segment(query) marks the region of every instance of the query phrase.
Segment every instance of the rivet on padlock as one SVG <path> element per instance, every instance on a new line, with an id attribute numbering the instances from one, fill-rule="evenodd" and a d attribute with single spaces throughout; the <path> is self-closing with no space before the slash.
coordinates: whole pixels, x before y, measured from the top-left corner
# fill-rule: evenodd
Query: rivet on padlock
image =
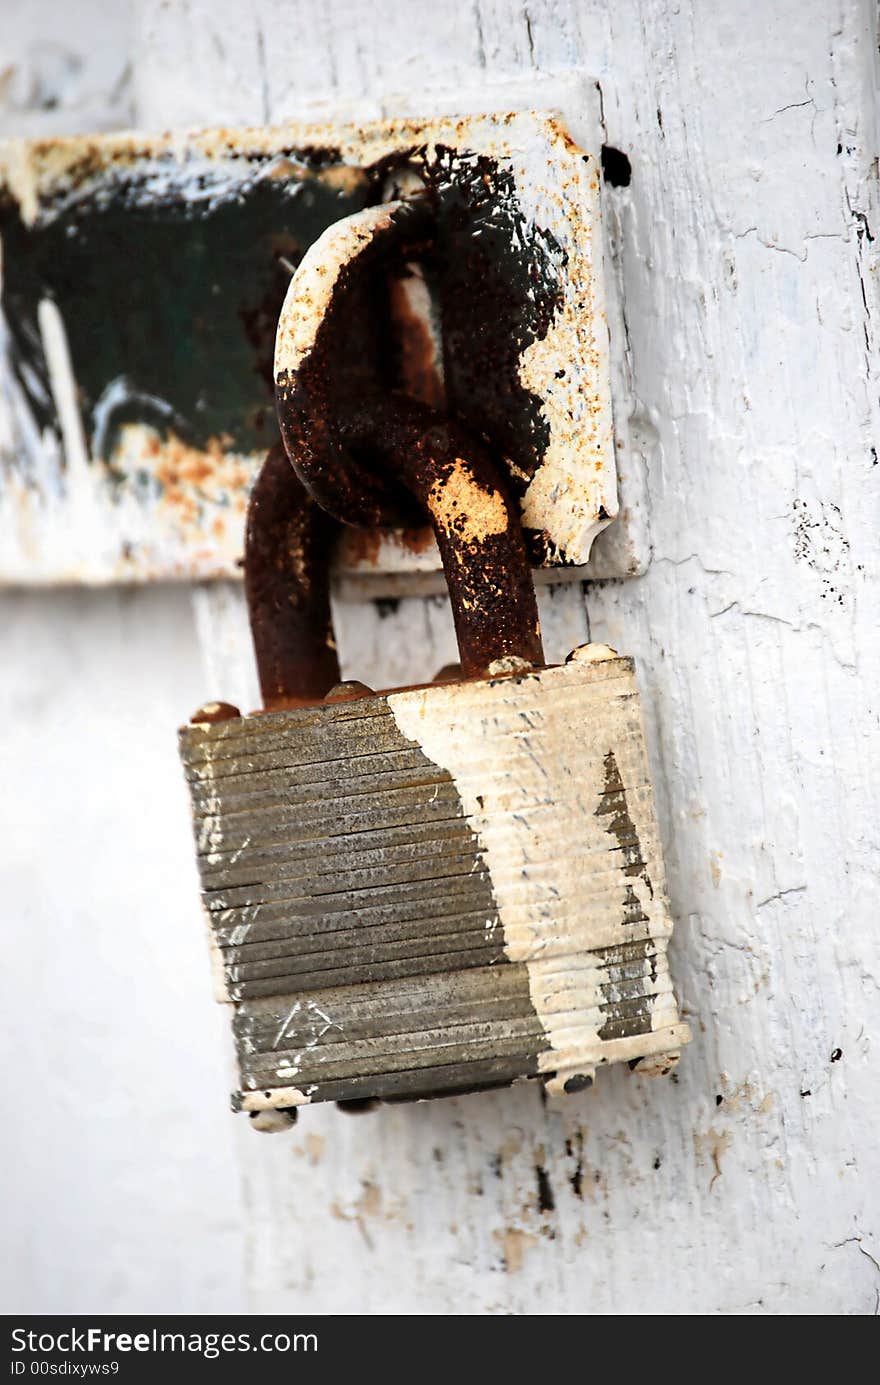
<path id="1" fill-rule="evenodd" d="M 387 206 L 337 224 L 309 252 L 292 280 L 278 329 L 275 387 L 285 448 L 272 451 L 253 491 L 248 521 L 244 575 L 266 711 L 249 716 L 202 717 L 179 734 L 192 801 L 202 890 L 223 998 L 232 1004 L 240 1083 L 233 1105 L 247 1111 L 290 1110 L 308 1102 L 410 1099 L 489 1087 L 539 1075 L 553 1094 L 584 1090 L 600 1065 L 617 1060 L 667 1070 L 690 1033 L 678 1015 L 665 956 L 671 925 L 633 663 L 605 646 L 585 645 L 560 666 L 544 666 L 533 585 L 518 515 L 485 446 L 431 408 L 402 396 L 342 398 L 332 390 L 332 350 L 353 268 L 381 236 L 406 243 L 419 217 Z M 461 674 L 452 680 L 378 693 L 341 680 L 330 614 L 328 555 L 336 522 L 387 521 L 402 510 L 401 485 L 431 517 L 446 572 L 461 658 Z M 352 453 L 366 494 L 362 511 L 350 479 Z"/>

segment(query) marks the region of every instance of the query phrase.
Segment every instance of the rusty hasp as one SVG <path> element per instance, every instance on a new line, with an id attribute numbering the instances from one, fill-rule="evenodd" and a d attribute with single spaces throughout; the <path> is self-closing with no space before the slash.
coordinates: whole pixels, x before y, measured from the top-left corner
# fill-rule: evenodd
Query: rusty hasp
<path id="1" fill-rule="evenodd" d="M 359 448 L 345 445 L 340 429 L 353 409 L 358 409 L 364 433 L 368 428 L 365 405 L 375 409 L 377 424 L 371 431 L 378 436 L 388 417 L 385 401 L 395 382 L 393 367 L 396 350 L 390 314 L 390 282 L 404 272 L 410 259 L 423 256 L 436 246 L 436 218 L 426 196 L 415 196 L 409 201 L 395 201 L 345 217 L 327 229 L 307 251 L 291 280 L 278 318 L 274 354 L 274 387 L 279 428 L 291 463 L 312 496 L 343 524 L 371 529 L 405 522 L 424 523 L 420 506 L 411 504 L 388 455 L 376 462 L 361 455 L 370 440 L 362 435 Z"/>
<path id="2" fill-rule="evenodd" d="M 291 274 L 321 235 L 352 214 L 389 220 L 402 241 L 388 275 L 362 276 L 363 291 L 336 339 L 335 380 L 349 380 L 353 396 L 400 389 L 456 419 L 477 441 L 492 440 L 506 492 L 517 502 L 532 559 L 554 567 L 554 581 L 588 563 L 594 538 L 617 512 L 607 327 L 604 301 L 597 151 L 580 151 L 554 116 L 524 113 L 364 125 L 97 136 L 45 142 L 15 141 L 0 147 L 0 229 L 3 257 L 0 369 L 9 425 L 0 430 L 0 582 L 96 582 L 239 576 L 247 495 L 275 435 L 272 358 L 275 326 Z M 390 584 L 438 570 L 440 558 L 419 508 L 395 484 L 393 502 L 379 473 L 359 472 L 355 456 L 350 472 L 360 509 L 397 527 L 342 534 L 333 570 Z M 624 575 L 630 568 L 605 562 L 601 575 Z M 427 253 L 419 216 L 431 223 Z M 407 204 L 399 220 L 388 198 Z"/>

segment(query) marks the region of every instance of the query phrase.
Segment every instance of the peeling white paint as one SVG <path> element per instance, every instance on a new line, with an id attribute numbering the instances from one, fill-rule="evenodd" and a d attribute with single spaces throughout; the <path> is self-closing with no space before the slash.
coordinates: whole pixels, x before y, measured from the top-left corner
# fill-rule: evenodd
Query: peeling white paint
<path id="1" fill-rule="evenodd" d="M 237 195 L 248 156 L 277 155 L 253 177 L 283 177 L 297 194 L 306 166 L 276 153 L 292 144 L 337 147 L 342 163 L 314 175 L 339 187 L 362 176 L 359 167 L 376 163 L 410 145 L 426 147 L 428 159 L 441 159 L 447 147 L 489 157 L 511 171 L 517 200 L 555 267 L 562 304 L 544 338 L 524 351 L 520 369 L 522 384 L 539 398 L 548 433 L 545 455 L 522 500 L 524 524 L 545 534 L 548 554 L 571 565 L 587 565 L 594 539 L 618 512 L 597 159 L 579 150 L 553 114 L 521 113 L 356 125 L 295 125 L 234 131 L 222 129 L 149 136 L 125 132 L 94 141 L 0 144 L 0 170 L 28 220 L 46 223 L 85 196 L 101 197 L 120 166 L 136 166 L 146 201 L 175 193 L 213 204 Z M 66 450 L 77 444 L 85 462 L 74 493 L 50 469 L 47 496 L 35 486 L 48 462 L 21 446 L 35 440 L 27 429 L 5 460 L 14 476 L 23 468 L 24 481 L 0 497 L 0 522 L 6 535 L 0 564 L 0 581 L 24 582 L 147 580 L 151 578 L 237 576 L 244 503 L 259 457 L 234 454 L 219 437 L 202 452 L 185 446 L 180 427 L 162 433 L 144 424 L 123 423 L 112 457 L 107 453 L 109 425 L 120 404 L 137 399 L 151 408 L 166 425 L 176 423 L 168 402 L 137 392 L 122 375 L 108 384 L 94 410 L 90 459 L 74 386 L 57 395 Z M 330 226 L 307 253 L 292 277 L 276 343 L 275 371 L 295 369 L 317 331 L 342 268 L 389 222 L 398 203 L 387 203 Z M 341 570 L 369 575 L 437 572 L 439 561 L 435 546 L 387 534 L 369 558 L 351 541 L 342 554 Z M 69 521 L 68 508 L 77 496 L 88 501 L 95 515 L 90 530 Z M 608 564 L 609 548 L 599 575 L 631 571 L 631 560 Z M 229 153 L 233 134 L 238 158 Z"/>
<path id="2" fill-rule="evenodd" d="M 312 1091 L 300 1089 L 292 1085 L 285 1087 L 274 1087 L 270 1093 L 259 1091 L 252 1091 L 242 1094 L 242 1111 L 266 1111 L 281 1108 L 294 1107 L 310 1104 Z"/>
<path id="3" fill-rule="evenodd" d="M 507 958 L 526 965 L 532 1004 L 547 1036 L 547 1048 L 539 1057 L 540 1071 L 557 1072 L 560 1090 L 570 1074 L 591 1074 L 597 1064 L 676 1048 L 690 1036 L 679 1020 L 665 958 L 666 941 L 672 930 L 636 686 L 631 664 L 606 646 L 584 648 L 563 665 L 524 675 L 392 693 L 387 701 L 401 732 L 450 774 L 470 823 L 481 845 L 499 915 Z M 600 1038 L 606 977 L 597 950 L 645 939 L 653 940 L 657 954 L 642 964 L 644 993 L 652 997 L 652 1034 L 624 1040 Z M 628 813 L 634 825 L 642 871 L 628 874 L 618 840 L 609 832 L 609 815 L 599 812 L 606 789 L 606 756 L 612 751 L 623 783 Z M 630 890 L 637 898 L 645 922 L 628 923 L 622 904 Z"/>
<path id="4" fill-rule="evenodd" d="M 283 373 L 296 371 L 313 346 L 316 335 L 329 309 L 341 274 L 374 240 L 391 226 L 395 214 L 403 204 L 397 201 L 365 209 L 329 226 L 309 248 L 291 278 L 279 318 L 275 341 L 274 372 L 276 379 Z"/>

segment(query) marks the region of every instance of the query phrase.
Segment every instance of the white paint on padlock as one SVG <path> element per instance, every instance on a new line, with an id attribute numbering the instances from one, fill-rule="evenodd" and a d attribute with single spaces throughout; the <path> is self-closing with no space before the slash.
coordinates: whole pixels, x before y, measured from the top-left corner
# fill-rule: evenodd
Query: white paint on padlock
<path id="1" fill-rule="evenodd" d="M 606 646 L 587 645 L 565 665 L 499 679 L 392 693 L 387 702 L 402 732 L 451 775 L 467 817 L 481 845 L 498 910 L 508 960 L 526 965 L 531 1003 L 548 1039 L 539 1059 L 539 1071 L 556 1073 L 559 1087 L 573 1074 L 590 1074 L 596 1064 L 674 1051 L 691 1036 L 680 1022 L 664 951 L 672 928 L 633 664 Z M 616 999 L 602 958 L 603 949 L 649 939 L 657 953 L 644 958 L 645 995 L 649 997 L 651 1033 L 606 1039 L 601 1036 L 607 1005 Z M 635 846 L 635 865 L 614 836 L 603 795 L 622 792 Z"/>

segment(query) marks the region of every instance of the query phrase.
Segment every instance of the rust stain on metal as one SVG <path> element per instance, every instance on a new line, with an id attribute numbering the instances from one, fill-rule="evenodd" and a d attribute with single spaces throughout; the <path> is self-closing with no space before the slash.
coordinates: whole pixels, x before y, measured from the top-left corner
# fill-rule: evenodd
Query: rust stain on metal
<path id="1" fill-rule="evenodd" d="M 221 701 L 213 701 L 202 705 L 190 718 L 190 723 L 194 725 L 205 724 L 214 724 L 240 717 L 240 710 L 232 704 Z"/>
<path id="2" fill-rule="evenodd" d="M 336 522 L 314 502 L 295 474 L 279 445 L 271 450 L 254 487 L 249 505 L 245 554 L 245 585 L 264 706 L 270 709 L 320 699 L 341 680 L 331 620 L 328 557 Z"/>
<path id="3" fill-rule="evenodd" d="M 0 582 L 106 581 L 238 575 L 247 492 L 274 437 L 270 343 L 291 271 L 322 232 L 341 217 L 380 203 L 391 187 L 427 190 L 440 227 L 435 254 L 419 266 L 397 265 L 383 288 L 382 382 L 453 414 L 474 434 L 494 438 L 525 522 L 533 560 L 581 564 L 595 531 L 614 516 L 616 505 L 594 158 L 579 151 L 551 116 L 518 115 L 342 127 L 298 127 L 7 143 L 0 153 L 0 227 L 4 248 L 4 383 L 11 402 L 12 439 L 2 465 Z M 384 533 L 376 549 L 347 539 L 336 562 L 341 571 L 431 572 L 439 557 L 422 532 Z M 113 253 L 120 236 L 139 241 L 138 265 Z"/>
<path id="4" fill-rule="evenodd" d="M 363 351 L 360 335 L 352 352 L 352 320 L 364 321 L 363 310 L 370 305 L 376 285 L 415 255 L 432 259 L 440 232 L 433 202 L 418 198 L 365 210 L 330 228 L 311 248 L 291 280 L 279 320 L 275 354 L 276 399 L 282 439 L 293 469 L 313 497 L 342 523 L 371 529 L 413 511 L 412 502 L 431 519 L 448 583 L 464 676 L 481 676 L 493 661 L 513 656 L 533 666 L 543 662 L 536 602 L 519 512 L 496 456 L 460 423 L 412 396 L 382 389 L 381 351 Z"/>

